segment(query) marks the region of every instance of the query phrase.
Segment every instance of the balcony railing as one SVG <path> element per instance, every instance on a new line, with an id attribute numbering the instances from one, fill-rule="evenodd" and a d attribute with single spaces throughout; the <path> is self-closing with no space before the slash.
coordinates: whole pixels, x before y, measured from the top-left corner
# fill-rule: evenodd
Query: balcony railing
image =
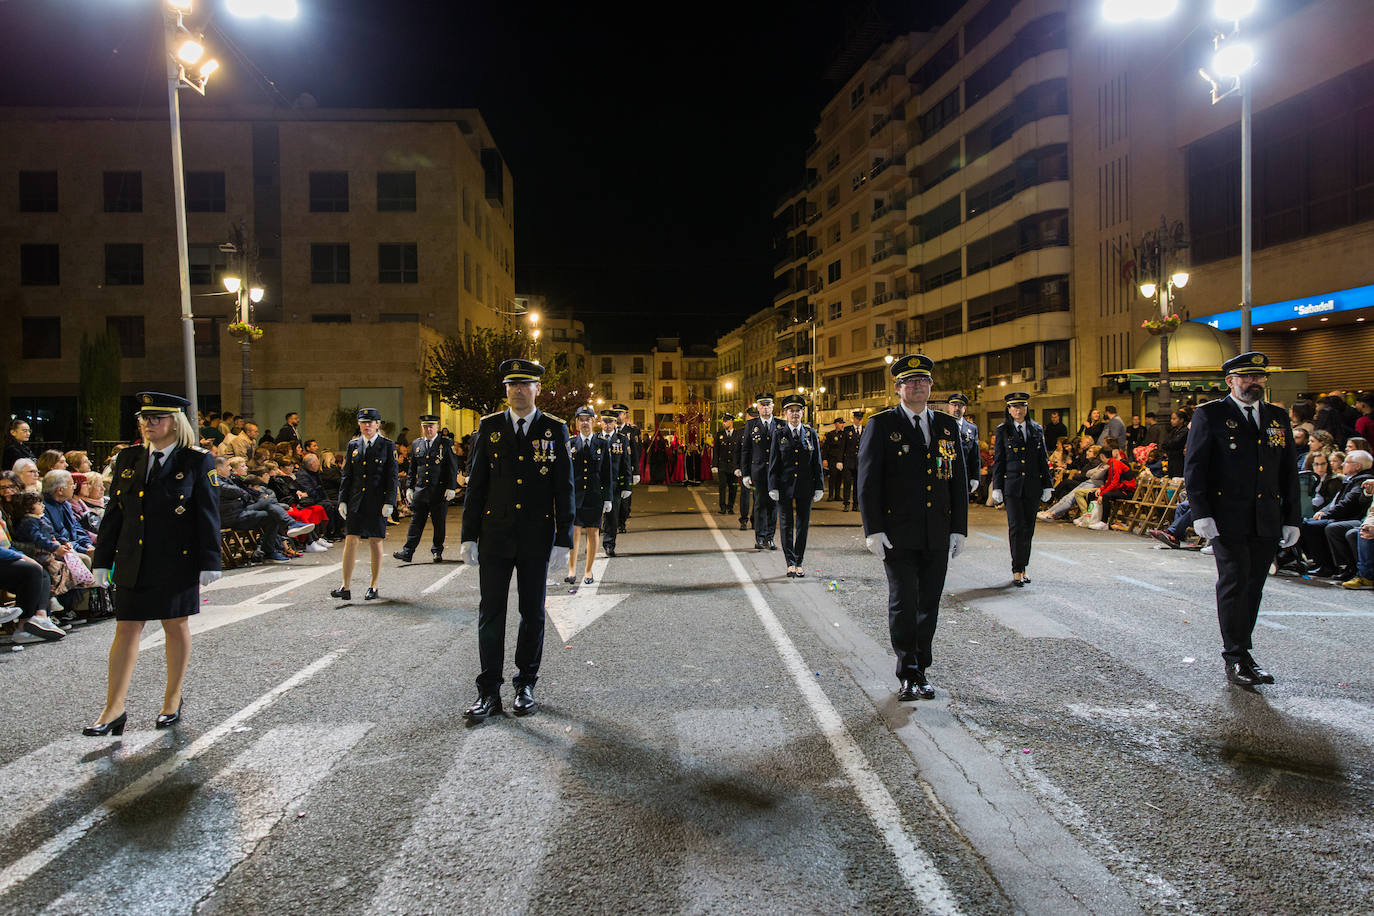
<path id="1" fill-rule="evenodd" d="M 884 159 L 875 164 L 870 170 L 868 174 L 868 178 L 874 178 L 892 165 L 895 160 L 888 159 Z"/>
<path id="2" fill-rule="evenodd" d="M 890 257 L 905 254 L 906 250 L 906 246 L 891 246 L 877 249 L 876 249 L 870 262 L 874 265 Z"/>
<path id="3" fill-rule="evenodd" d="M 876 307 L 892 301 L 903 300 L 907 299 L 908 293 L 904 290 L 896 290 L 894 291 L 886 291 L 876 294 L 873 300 L 873 305 Z"/>
<path id="4" fill-rule="evenodd" d="M 894 200 L 875 210 L 872 216 L 872 220 L 876 221 L 891 213 L 904 213 L 906 209 L 906 200 Z"/>

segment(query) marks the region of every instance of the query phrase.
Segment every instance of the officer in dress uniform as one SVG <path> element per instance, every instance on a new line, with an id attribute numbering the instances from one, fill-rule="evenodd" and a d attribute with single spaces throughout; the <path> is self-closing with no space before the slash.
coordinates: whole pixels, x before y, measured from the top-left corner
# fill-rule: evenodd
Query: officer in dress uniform
<path id="1" fill-rule="evenodd" d="M 395 443 L 379 433 L 381 418 L 376 408 L 361 408 L 356 416 L 361 434 L 348 443 L 341 473 L 339 496 L 339 512 L 346 522 L 346 536 L 342 558 L 342 586 L 330 592 L 332 598 L 351 600 L 350 586 L 359 540 L 368 540 L 371 562 L 371 578 L 364 600 L 373 600 L 379 598 L 378 587 L 387 522 L 394 511 L 398 496 L 397 465 Z"/>
<path id="2" fill-rule="evenodd" d="M 584 584 L 593 584 L 592 566 L 596 551 L 596 536 L 601 529 L 603 516 L 613 510 L 612 491 L 612 467 L 610 442 L 593 433 L 593 424 L 597 415 L 591 407 L 583 405 L 573 414 L 577 432 L 571 439 L 569 446 L 573 468 L 575 529 L 573 547 L 568 556 L 568 573 L 564 580 L 568 584 L 577 583 L 576 570 L 578 547 L 582 545 L 585 556 Z"/>
<path id="3" fill-rule="evenodd" d="M 743 431 L 736 436 L 735 465 L 734 476 L 740 480 L 741 485 L 739 491 L 739 530 L 747 530 L 753 526 L 752 507 L 752 496 L 749 487 L 743 485 L 742 479 L 745 474 L 746 462 L 748 455 L 748 440 Z M 748 423 L 756 419 L 759 415 L 757 408 L 751 404 L 746 411 L 745 431 L 748 429 Z"/>
<path id="4" fill-rule="evenodd" d="M 1216 595 L 1226 674 L 1230 683 L 1244 687 L 1274 683 L 1274 677 L 1257 664 L 1250 653 L 1264 583 L 1278 547 L 1292 547 L 1299 540 L 1300 509 L 1296 465 L 1296 448 L 1287 411 L 1262 400 L 1270 362 L 1263 353 L 1249 352 L 1228 360 L 1222 367 L 1230 393 L 1226 397 L 1206 403 L 1194 410 L 1186 444 L 1184 476 L 1195 530 L 1210 542 L 1218 572 Z"/>
<path id="5" fill-rule="evenodd" d="M 784 556 L 788 565 L 787 577 L 803 577 L 805 573 L 803 563 L 809 529 L 811 504 L 824 497 L 824 472 L 821 465 L 820 445 L 816 432 L 802 422 L 806 399 L 793 393 L 782 400 L 785 423 L 775 424 L 766 479 L 768 498 L 779 505 Z"/>
<path id="6" fill-rule="evenodd" d="M 768 495 L 766 484 L 767 470 L 770 457 L 773 433 L 778 423 L 773 416 L 773 399 L 771 393 L 759 393 L 755 400 L 760 416 L 750 420 L 745 429 L 743 446 L 744 458 L 741 464 L 743 472 L 742 484 L 753 492 L 754 503 L 753 522 L 756 549 L 777 550 L 774 540 L 777 521 L 777 505 Z"/>
<path id="7" fill-rule="evenodd" d="M 961 551 L 967 531 L 968 505 L 965 472 L 955 419 L 929 409 L 933 361 L 917 353 L 894 360 L 890 368 L 899 405 L 875 415 L 863 429 L 858 461 L 858 499 L 868 549 L 883 561 L 889 588 L 888 610 L 890 638 L 897 658 L 896 675 L 900 683 L 899 700 L 932 699 L 935 692 L 925 673 L 932 662 L 932 645 L 948 563 Z"/>
<path id="8" fill-rule="evenodd" d="M 437 415 L 425 414 L 420 417 L 422 437 L 414 440 L 411 446 L 407 467 L 407 499 L 413 513 L 405 545 L 393 555 L 404 562 L 410 563 L 422 537 L 427 518 L 431 520 L 433 529 L 431 554 L 435 563 L 441 562 L 446 534 L 447 509 L 456 492 L 457 460 L 451 441 L 438 435 L 439 419 Z"/>
<path id="9" fill-rule="evenodd" d="M 1029 393 L 1014 392 L 1005 396 L 1008 416 L 996 431 L 990 496 L 993 506 L 1006 502 L 1013 581 L 1018 588 L 1031 583 L 1026 572 L 1030 557 L 1038 506 L 1053 497 L 1052 481 L 1042 426 L 1028 418 Z"/>
<path id="10" fill-rule="evenodd" d="M 189 616 L 200 612 L 200 589 L 221 577 L 219 484 L 213 456 L 197 445 L 199 436 L 184 412 L 190 402 L 178 396 L 156 392 L 140 392 L 137 397 L 145 447 L 123 449 L 114 462 L 112 489 L 91 563 L 97 588 L 114 581 L 116 626 L 108 663 L 107 703 L 95 724 L 82 729 L 87 736 L 122 735 L 126 724 L 125 699 L 137 658 L 142 631 L 147 621 L 160 620 L 165 638 L 167 677 L 161 711 L 155 721 L 156 728 L 165 728 L 181 720 L 183 682 L 191 647 Z"/>
<path id="11" fill-rule="evenodd" d="M 843 417 L 836 417 L 833 424 L 833 429 L 824 434 L 821 448 L 822 468 L 826 473 L 828 484 L 828 501 L 841 501 L 843 472 L 837 467 L 843 463 L 843 452 L 845 440 L 845 430 Z"/>
<path id="12" fill-rule="evenodd" d="M 628 439 L 618 431 L 619 412 L 613 409 L 601 411 L 602 437 L 608 444 L 611 463 L 611 477 L 612 507 L 610 512 L 604 514 L 601 523 L 602 545 L 608 558 L 615 557 L 621 502 L 631 495 L 632 477 L 631 458 L 633 451 Z"/>
<path id="13" fill-rule="evenodd" d="M 476 680 L 480 697 L 464 714 L 477 722 L 502 711 L 500 692 L 503 678 L 507 606 L 512 572 L 516 578 L 520 619 L 515 657 L 515 714 L 525 715 L 535 711 L 533 692 L 541 662 L 545 621 L 546 580 L 549 571 L 563 568 L 572 544 L 574 520 L 574 481 L 565 422 L 536 408 L 544 368 L 531 360 L 513 359 L 500 364 L 509 409 L 483 417 L 474 436 L 471 469 L 462 520 L 462 557 L 466 564 L 479 565 L 480 599 L 478 625 L 480 672 Z"/>
<path id="14" fill-rule="evenodd" d="M 710 471 L 718 480 L 719 514 L 733 514 L 738 484 L 736 472 L 737 468 L 738 436 L 734 429 L 734 417 L 727 413 L 720 418 L 724 428 L 716 434 L 713 442 L 712 457 L 716 464 Z"/>
<path id="15" fill-rule="evenodd" d="M 630 447 L 630 473 L 632 486 L 639 485 L 641 478 L 640 471 L 643 447 L 640 430 L 630 422 L 630 411 L 628 405 L 621 403 L 612 405 L 618 416 L 620 434 Z M 626 524 L 631 513 L 632 495 L 623 497 L 617 517 L 617 533 L 626 533 Z"/>
<path id="16" fill-rule="evenodd" d="M 949 414 L 956 419 L 960 433 L 960 440 L 964 455 L 965 466 L 969 481 L 969 494 L 973 494 L 979 486 L 982 461 L 979 445 L 979 431 L 977 425 L 966 418 L 968 398 L 960 392 L 955 392 L 948 397 Z"/>
<path id="17" fill-rule="evenodd" d="M 852 423 L 845 430 L 841 459 L 837 464 L 837 468 L 842 476 L 841 483 L 842 511 L 859 511 L 860 506 L 857 485 L 857 474 L 859 462 L 859 454 L 865 410 L 856 409 L 851 412 Z"/>

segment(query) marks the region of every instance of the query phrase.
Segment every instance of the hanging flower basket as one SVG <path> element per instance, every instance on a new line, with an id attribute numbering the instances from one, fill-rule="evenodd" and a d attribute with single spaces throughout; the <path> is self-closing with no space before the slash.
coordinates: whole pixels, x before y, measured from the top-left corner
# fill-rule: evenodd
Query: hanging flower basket
<path id="1" fill-rule="evenodd" d="M 1175 313 L 1164 317 L 1147 319 L 1141 323 L 1141 328 L 1145 330 L 1152 335 L 1158 335 L 1171 333 L 1179 328 L 1183 322 L 1182 317 Z"/>
<path id="2" fill-rule="evenodd" d="M 227 330 L 230 335 L 236 339 L 241 340 L 258 340 L 263 336 L 264 331 L 261 327 L 245 322 L 234 322 L 227 325 Z"/>

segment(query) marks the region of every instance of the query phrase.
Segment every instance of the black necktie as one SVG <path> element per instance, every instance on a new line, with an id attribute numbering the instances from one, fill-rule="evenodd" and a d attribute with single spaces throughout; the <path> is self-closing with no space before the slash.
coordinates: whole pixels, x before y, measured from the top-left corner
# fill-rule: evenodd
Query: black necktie
<path id="1" fill-rule="evenodd" d="M 918 444 L 924 449 L 926 442 L 925 437 L 922 431 L 919 414 L 912 416 L 912 422 Z"/>
<path id="2" fill-rule="evenodd" d="M 525 432 L 524 428 L 526 422 L 524 418 L 518 419 L 517 428 L 517 438 L 523 441 Z"/>
<path id="3" fill-rule="evenodd" d="M 1254 411 L 1254 407 L 1248 406 L 1244 408 L 1247 416 L 1247 420 L 1254 429 L 1258 430 L 1258 426 L 1256 422 Z"/>
<path id="4" fill-rule="evenodd" d="M 152 480 L 157 478 L 162 468 L 163 456 L 162 451 L 154 452 L 154 461 L 149 473 L 148 480 Z"/>

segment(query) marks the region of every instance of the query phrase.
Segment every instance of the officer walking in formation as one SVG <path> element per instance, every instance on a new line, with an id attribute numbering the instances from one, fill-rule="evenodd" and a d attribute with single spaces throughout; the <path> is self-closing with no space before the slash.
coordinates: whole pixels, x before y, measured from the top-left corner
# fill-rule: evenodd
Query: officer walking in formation
<path id="1" fill-rule="evenodd" d="M 979 431 L 977 425 L 966 418 L 969 398 L 960 392 L 955 392 L 948 397 L 948 408 L 950 415 L 956 419 L 960 433 L 960 440 L 964 455 L 965 466 L 969 481 L 969 495 L 973 494 L 979 486 L 982 467 L 982 459 L 979 447 Z"/>
<path id="2" fill-rule="evenodd" d="M 741 463 L 743 471 L 743 485 L 753 491 L 754 497 L 753 525 L 755 534 L 755 548 L 775 550 L 774 540 L 777 520 L 777 506 L 767 493 L 766 478 L 774 428 L 778 425 L 773 416 L 773 399 L 771 393 L 760 393 L 755 400 L 760 416 L 747 424 L 744 435 L 744 459 Z"/>
<path id="3" fill-rule="evenodd" d="M 757 408 L 751 404 L 746 411 L 745 430 L 736 435 L 735 467 L 734 476 L 740 480 L 739 499 L 739 530 L 748 530 L 753 526 L 752 505 L 752 495 L 749 487 L 742 483 L 746 472 L 749 449 L 749 441 L 746 435 L 749 423 L 757 419 L 759 415 Z"/>
<path id="4" fill-rule="evenodd" d="M 427 414 L 420 416 L 422 437 L 414 440 L 411 446 L 407 467 L 408 490 L 406 496 L 412 512 L 412 518 L 404 547 L 393 556 L 409 564 L 421 539 L 427 519 L 431 521 L 433 530 L 431 553 L 436 563 L 441 561 L 445 542 L 448 505 L 456 493 L 457 460 L 451 441 L 438 435 L 438 415 Z"/>
<path id="5" fill-rule="evenodd" d="M 824 496 L 824 472 L 821 465 L 820 445 L 816 432 L 802 422 L 806 399 L 794 393 L 784 398 L 782 403 L 785 423 L 775 425 L 767 470 L 765 487 L 769 500 L 779 505 L 784 556 L 788 564 L 787 577 L 803 577 L 805 573 L 803 563 L 809 529 L 811 504 Z"/>
<path id="6" fill-rule="evenodd" d="M 612 406 L 618 415 L 620 433 L 630 447 L 630 461 L 631 495 L 622 497 L 620 510 L 617 517 L 617 533 L 626 533 L 626 524 L 631 514 L 632 502 L 632 487 L 639 485 L 641 478 L 640 472 L 643 446 L 640 430 L 630 422 L 630 411 L 628 405 L 621 403 Z"/>
<path id="7" fill-rule="evenodd" d="M 724 514 L 733 514 L 738 484 L 737 477 L 737 455 L 739 438 L 734 429 L 734 417 L 726 412 L 721 419 L 723 427 L 714 437 L 712 452 L 712 457 L 715 464 L 711 471 L 718 481 L 719 513 Z"/>
<path id="8" fill-rule="evenodd" d="M 480 671 L 476 681 L 480 697 L 464 714 L 477 722 L 502 711 L 500 691 L 503 678 L 507 604 L 512 572 L 516 576 L 520 622 L 517 639 L 514 712 L 521 716 L 535 711 L 533 692 L 542 658 L 547 574 L 564 566 L 573 541 L 574 487 L 567 428 L 563 421 L 537 410 L 536 403 L 544 368 L 531 360 L 515 359 L 500 364 L 509 409 L 483 417 L 473 438 L 473 454 L 462 520 L 461 549 L 464 562 L 479 567 L 480 598 L 478 624 Z"/>
<path id="9" fill-rule="evenodd" d="M 1249 352 L 1228 360 L 1222 367 L 1230 394 L 1199 406 L 1193 414 L 1186 445 L 1184 475 L 1196 532 L 1210 541 L 1218 573 L 1216 596 L 1227 681 L 1243 687 L 1274 683 L 1274 678 L 1251 657 L 1252 638 L 1266 577 L 1278 547 L 1292 547 L 1299 539 L 1300 515 L 1296 449 L 1287 411 L 1263 400 L 1269 361 L 1263 353 Z"/>
<path id="10" fill-rule="evenodd" d="M 1030 558 L 1038 506 L 1052 498 L 1053 486 L 1042 426 L 1028 418 L 1029 393 L 1014 392 L 1005 396 L 1008 416 L 996 431 L 991 487 L 991 503 L 995 505 L 1006 502 L 1013 581 L 1018 588 L 1031 583 L 1025 571 Z"/>
<path id="11" fill-rule="evenodd" d="M 860 511 L 857 477 L 863 422 L 865 411 L 861 409 L 856 409 L 851 412 L 852 424 L 846 427 L 840 461 L 837 462 L 837 469 L 842 476 L 841 483 L 842 510 L 847 511 Z"/>
<path id="12" fill-rule="evenodd" d="M 615 556 L 621 503 L 631 495 L 632 471 L 631 462 L 632 448 L 627 438 L 617 430 L 619 413 L 613 409 L 601 411 L 602 437 L 608 444 L 611 463 L 611 492 L 612 506 L 611 511 L 603 515 L 601 523 L 602 545 L 608 558 Z"/>
<path id="13" fill-rule="evenodd" d="M 843 451 L 845 439 L 845 428 L 843 418 L 837 416 L 834 421 L 834 428 L 824 435 L 821 448 L 822 468 L 826 475 L 828 483 L 828 501 L 841 501 L 842 475 L 839 465 L 843 464 Z"/>
<path id="14" fill-rule="evenodd" d="M 342 558 L 342 586 L 331 591 L 331 596 L 343 600 L 351 599 L 350 585 L 359 541 L 364 539 L 370 545 L 371 579 L 364 599 L 371 600 L 379 598 L 378 587 L 387 522 L 394 512 L 398 496 L 397 465 L 395 442 L 379 434 L 381 416 L 376 408 L 361 408 L 356 416 L 361 434 L 348 443 L 341 473 L 338 510 L 346 525 L 346 536 Z"/>
<path id="15" fill-rule="evenodd" d="M 576 583 L 577 554 L 580 545 L 585 555 L 584 584 L 593 584 L 592 567 L 596 552 L 596 541 L 604 516 L 613 510 L 610 442 L 592 432 L 596 412 L 590 406 L 580 406 L 573 415 L 577 430 L 569 444 L 574 486 L 574 541 L 568 557 L 568 573 L 564 580 L 568 584 Z"/>
<path id="16" fill-rule="evenodd" d="M 968 507 L 966 478 L 955 419 L 928 408 L 934 362 L 917 353 L 895 360 L 890 368 L 899 405 L 874 416 L 863 430 L 858 462 L 858 497 L 867 548 L 883 561 L 889 588 L 888 609 L 890 638 L 897 658 L 896 675 L 900 683 L 899 700 L 932 699 L 935 693 L 926 673 L 933 660 L 932 645 L 948 563 L 961 551 L 967 531 Z"/>

